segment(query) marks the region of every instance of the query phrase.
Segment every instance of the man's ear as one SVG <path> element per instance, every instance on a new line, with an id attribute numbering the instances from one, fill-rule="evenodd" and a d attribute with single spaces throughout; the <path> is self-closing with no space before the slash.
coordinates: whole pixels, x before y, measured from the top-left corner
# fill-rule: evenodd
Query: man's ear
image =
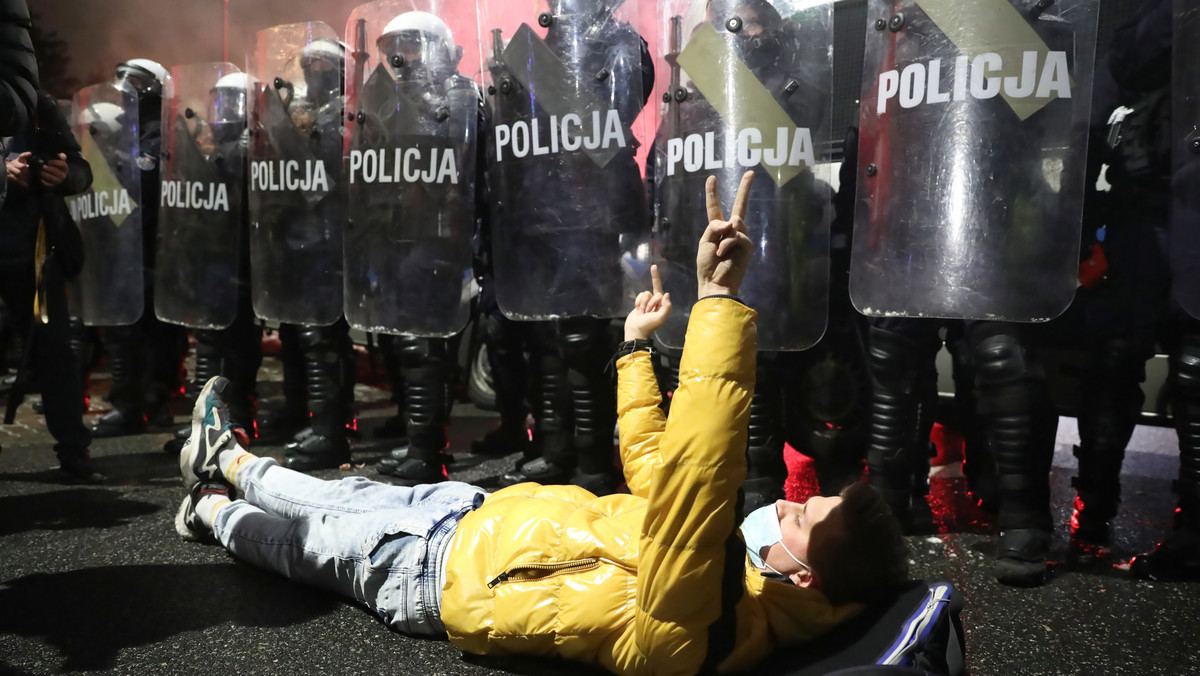
<path id="1" fill-rule="evenodd" d="M 799 571 L 788 576 L 793 584 L 799 587 L 810 588 L 808 587 L 820 589 L 820 578 L 814 573 L 806 568 Z"/>

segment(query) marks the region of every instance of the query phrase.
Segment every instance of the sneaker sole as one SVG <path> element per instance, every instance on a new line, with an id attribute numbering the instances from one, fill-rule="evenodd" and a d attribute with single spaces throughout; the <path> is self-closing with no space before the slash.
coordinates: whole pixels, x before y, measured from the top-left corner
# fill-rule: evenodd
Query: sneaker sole
<path id="1" fill-rule="evenodd" d="M 198 451 L 199 443 L 203 438 L 206 414 L 208 409 L 207 404 L 208 395 L 215 389 L 219 395 L 223 393 L 229 382 L 226 378 L 219 376 L 213 376 L 205 385 L 198 396 L 191 415 L 191 435 L 181 450 L 180 455 L 180 471 L 184 486 L 190 491 L 202 479 L 197 473 L 198 466 L 208 463 L 212 459 L 205 457 L 202 464 Z M 229 421 L 224 421 L 222 427 L 227 425 Z"/>
<path id="2" fill-rule="evenodd" d="M 201 536 L 187 526 L 187 514 L 191 507 L 192 503 L 192 498 L 190 493 L 185 496 L 178 509 L 175 518 L 175 530 L 180 537 L 187 541 L 198 542 Z"/>

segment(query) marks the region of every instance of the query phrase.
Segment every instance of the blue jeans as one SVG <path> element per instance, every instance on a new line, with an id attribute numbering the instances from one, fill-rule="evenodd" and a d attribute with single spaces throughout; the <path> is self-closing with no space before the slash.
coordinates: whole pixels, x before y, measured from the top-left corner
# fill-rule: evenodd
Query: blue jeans
<path id="1" fill-rule="evenodd" d="M 326 482 L 282 467 L 272 458 L 256 458 L 239 469 L 238 482 L 242 498 L 220 510 L 213 523 L 215 537 L 233 555 L 252 564 L 279 573 L 292 580 L 327 589 L 361 602 L 394 629 L 409 634 L 442 637 L 446 632 L 440 617 L 440 594 L 445 577 L 444 561 L 460 518 L 481 504 L 486 494 L 482 489 L 455 481 L 409 488 L 379 483 L 359 476 Z"/>

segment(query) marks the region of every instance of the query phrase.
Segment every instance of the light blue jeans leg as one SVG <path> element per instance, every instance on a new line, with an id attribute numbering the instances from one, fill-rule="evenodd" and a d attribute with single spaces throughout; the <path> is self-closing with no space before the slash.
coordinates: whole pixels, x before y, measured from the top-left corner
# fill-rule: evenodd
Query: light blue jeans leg
<path id="1" fill-rule="evenodd" d="M 483 490 L 456 482 L 409 488 L 381 484 L 359 477 L 327 482 L 282 467 L 270 458 L 258 458 L 242 468 L 238 476 L 243 498 L 217 512 L 213 534 L 232 554 L 256 566 L 279 573 L 293 580 L 333 591 L 364 604 L 400 632 L 438 636 L 445 632 L 440 617 L 439 555 L 448 545 L 461 515 L 482 503 Z"/>

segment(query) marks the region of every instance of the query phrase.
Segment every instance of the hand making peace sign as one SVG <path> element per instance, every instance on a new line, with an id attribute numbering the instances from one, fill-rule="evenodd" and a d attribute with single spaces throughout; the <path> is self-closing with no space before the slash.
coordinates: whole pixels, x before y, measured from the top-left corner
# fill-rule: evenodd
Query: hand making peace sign
<path id="1" fill-rule="evenodd" d="M 697 255 L 698 298 L 714 295 L 736 296 L 746 272 L 753 248 L 746 229 L 744 218 L 747 211 L 750 191 L 754 176 L 753 171 L 746 171 L 742 177 L 729 220 L 724 220 L 717 192 L 717 178 L 711 175 L 706 182 L 706 200 L 709 223 L 700 240 Z"/>

